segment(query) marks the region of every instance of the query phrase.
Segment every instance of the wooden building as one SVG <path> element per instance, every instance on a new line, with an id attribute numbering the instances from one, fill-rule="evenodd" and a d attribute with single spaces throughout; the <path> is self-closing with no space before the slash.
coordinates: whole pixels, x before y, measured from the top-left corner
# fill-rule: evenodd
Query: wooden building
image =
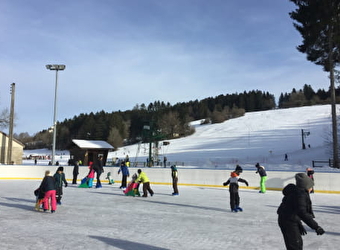
<path id="1" fill-rule="evenodd" d="M 24 144 L 17 140 L 13 138 L 12 143 L 12 151 L 11 160 L 10 164 L 14 164 L 18 165 L 22 164 L 22 160 L 23 154 Z M 6 133 L 0 132 L 0 164 L 8 164 L 8 147 L 9 137 Z"/>
<path id="2" fill-rule="evenodd" d="M 115 148 L 108 143 L 104 141 L 96 140 L 85 140 L 73 139 L 72 141 L 72 145 L 69 151 L 70 151 L 70 159 L 73 160 L 81 161 L 83 166 L 84 165 L 89 165 L 89 162 L 92 162 L 100 156 L 103 156 L 103 164 L 105 167 L 107 159 L 108 153 L 108 152 L 114 149 Z"/>

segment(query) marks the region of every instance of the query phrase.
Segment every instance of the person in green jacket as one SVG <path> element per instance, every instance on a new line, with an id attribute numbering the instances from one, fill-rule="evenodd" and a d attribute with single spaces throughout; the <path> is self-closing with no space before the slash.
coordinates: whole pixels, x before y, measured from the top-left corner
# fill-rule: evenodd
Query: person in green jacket
<path id="1" fill-rule="evenodd" d="M 58 167 L 57 171 L 56 172 L 53 177 L 54 177 L 55 181 L 56 192 L 56 196 L 57 204 L 60 205 L 61 205 L 61 201 L 63 193 L 63 189 L 62 188 L 64 183 L 65 187 L 69 186 L 65 178 L 65 175 L 63 171 L 65 169 L 62 167 Z"/>
<path id="2" fill-rule="evenodd" d="M 154 193 L 150 186 L 150 182 L 146 174 L 140 169 L 137 170 L 138 176 L 135 182 L 143 183 L 143 196 L 141 197 L 147 197 L 149 192 L 152 197 Z"/>

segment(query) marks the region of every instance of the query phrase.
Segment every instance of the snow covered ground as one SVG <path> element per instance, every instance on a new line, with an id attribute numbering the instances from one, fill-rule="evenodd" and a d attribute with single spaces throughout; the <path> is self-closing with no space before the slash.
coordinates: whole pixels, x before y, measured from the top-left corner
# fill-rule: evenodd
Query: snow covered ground
<path id="1" fill-rule="evenodd" d="M 245 211 L 237 213 L 231 213 L 229 209 L 229 193 L 227 188 L 210 188 L 179 186 L 180 196 L 171 196 L 171 186 L 152 185 L 155 195 L 148 198 L 124 196 L 118 184 L 110 185 L 106 184 L 100 189 L 84 189 L 71 185 L 64 189 L 63 203 L 59 206 L 55 214 L 33 211 L 35 203 L 33 192 L 39 185 L 41 181 L 1 180 L 0 185 L 0 217 L 1 221 L 0 234 L 0 249 L 27 249 L 38 250 L 51 249 L 55 250 L 64 249 L 100 249 L 143 250 L 208 250 L 212 249 L 279 250 L 285 249 L 283 239 L 277 223 L 276 211 L 282 199 L 281 191 L 269 191 L 265 194 L 260 194 L 254 190 L 240 190 L 241 205 Z M 318 237 L 315 232 L 306 227 L 308 234 L 303 236 L 305 249 L 312 250 L 316 249 L 323 250 L 337 249 L 340 244 L 340 227 L 338 218 L 340 214 L 340 202 L 338 195 L 317 193 L 311 195 L 314 210 L 317 222 L 325 229 L 326 233 Z"/>
<path id="2" fill-rule="evenodd" d="M 327 138 L 331 138 L 331 105 L 326 105 L 304 107 L 247 113 L 242 117 L 229 120 L 219 124 L 199 125 L 200 121 L 192 123 L 196 130 L 194 134 L 184 138 L 169 140 L 170 144 L 164 147 L 161 141 L 158 151 L 162 162 L 164 155 L 171 162 L 184 162 L 184 167 L 193 167 L 227 169 L 233 169 L 237 163 L 245 169 L 254 169 L 254 163 L 259 162 L 265 166 L 267 170 L 293 170 L 302 171 L 311 166 L 313 160 L 328 160 L 331 156 L 331 146 L 326 146 Z M 123 147 L 116 151 L 109 153 L 108 161 L 117 157 L 123 159 L 128 155 L 131 161 L 140 161 L 145 162 L 148 155 L 149 144 L 141 144 L 140 148 L 136 145 Z M 65 165 L 69 157 L 68 151 L 58 152 L 57 160 Z M 51 155 L 51 151 L 32 150 L 34 151 L 25 151 L 25 156 L 34 153 Z M 302 131 L 311 133 L 303 138 L 307 149 L 302 150 Z M 288 154 L 288 161 L 284 161 L 284 154 Z M 47 164 L 46 160 L 37 164 Z M 23 164 L 32 164 L 31 160 Z M 324 169 L 333 171 L 332 169 L 322 168 Z"/>

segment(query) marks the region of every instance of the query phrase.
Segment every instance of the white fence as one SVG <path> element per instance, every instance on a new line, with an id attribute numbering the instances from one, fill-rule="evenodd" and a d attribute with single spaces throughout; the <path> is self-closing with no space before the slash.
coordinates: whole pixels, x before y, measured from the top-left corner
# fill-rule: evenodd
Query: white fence
<path id="1" fill-rule="evenodd" d="M 199 169 L 193 169 L 179 168 L 179 185 L 205 186 L 210 187 L 222 187 L 222 183 L 226 181 L 229 178 L 231 170 Z M 52 174 L 57 170 L 58 166 L 20 165 L 0 165 L 0 180 L 11 179 L 22 179 L 41 180 L 44 176 L 45 170 L 50 170 Z M 316 172 L 314 175 L 316 192 L 335 193 L 340 193 L 340 173 L 328 173 Z M 295 183 L 294 176 L 296 172 L 271 171 L 267 171 L 268 177 L 266 185 L 268 190 L 282 190 L 283 187 L 289 183 Z M 153 184 L 170 185 L 171 183 L 171 172 L 170 168 L 140 168 L 146 173 Z M 249 189 L 255 189 L 259 188 L 260 176 L 253 171 L 244 171 L 240 176 L 249 182 Z M 104 167 L 104 172 L 101 177 L 104 183 L 108 181 L 105 178 L 108 172 L 111 172 L 113 179 L 119 184 L 122 176 L 117 174 L 119 167 Z M 69 182 L 73 179 L 73 166 L 64 166 L 64 172 Z M 81 166 L 79 169 L 78 182 L 87 175 L 89 169 L 85 166 Z M 138 168 L 134 167 L 129 167 L 131 177 L 133 173 L 136 173 Z M 240 187 L 245 189 L 245 186 L 241 182 Z"/>

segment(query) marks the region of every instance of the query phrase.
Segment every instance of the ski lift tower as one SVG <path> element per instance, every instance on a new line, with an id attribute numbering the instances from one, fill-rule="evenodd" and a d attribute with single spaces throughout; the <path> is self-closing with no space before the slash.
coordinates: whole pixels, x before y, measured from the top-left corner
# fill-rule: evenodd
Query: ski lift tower
<path id="1" fill-rule="evenodd" d="M 152 139 L 151 141 L 152 133 L 151 126 L 148 125 L 144 125 L 143 128 L 143 130 L 148 130 L 149 146 L 149 150 L 148 163 L 148 167 L 151 167 L 152 165 L 151 159 L 152 149 Z"/>
<path id="2" fill-rule="evenodd" d="M 152 167 L 152 143 L 154 142 L 157 148 L 158 146 L 158 141 L 163 140 L 165 136 L 159 131 L 155 131 L 151 122 L 151 125 L 145 125 L 143 126 L 143 130 L 148 130 L 147 137 L 149 141 L 149 150 L 148 163 L 148 167 Z"/>
<path id="3" fill-rule="evenodd" d="M 310 133 L 309 131 L 305 131 L 302 129 L 301 128 L 302 143 L 302 149 L 306 149 L 306 148 L 305 144 L 304 139 L 311 134 Z"/>

